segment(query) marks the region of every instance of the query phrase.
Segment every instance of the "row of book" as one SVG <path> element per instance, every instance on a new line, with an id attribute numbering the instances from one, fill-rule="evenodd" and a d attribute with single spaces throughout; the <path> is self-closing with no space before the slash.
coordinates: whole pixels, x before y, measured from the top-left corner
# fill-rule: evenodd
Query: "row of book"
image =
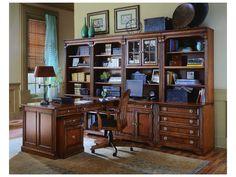
<path id="1" fill-rule="evenodd" d="M 80 72 L 76 73 L 72 73 L 72 81 L 79 82 L 90 82 L 90 74 L 86 74 L 85 72 Z"/>
<path id="2" fill-rule="evenodd" d="M 175 84 L 175 82 L 177 78 L 177 74 L 176 73 L 171 71 L 167 71 L 167 77 L 166 75 L 167 79 L 166 77 L 167 83 L 166 81 L 167 85 Z"/>
<path id="3" fill-rule="evenodd" d="M 178 50 L 179 48 L 179 40 L 175 39 L 170 39 L 169 44 L 169 52 L 174 52 Z"/>

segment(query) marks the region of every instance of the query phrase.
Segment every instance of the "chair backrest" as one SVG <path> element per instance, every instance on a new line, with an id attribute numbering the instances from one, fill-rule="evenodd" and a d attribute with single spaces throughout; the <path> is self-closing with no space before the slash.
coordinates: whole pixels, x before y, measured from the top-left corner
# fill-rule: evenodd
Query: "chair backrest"
<path id="1" fill-rule="evenodd" d="M 127 110 L 128 104 L 130 93 L 130 89 L 128 89 L 122 96 L 119 103 L 119 107 L 120 111 L 118 116 L 117 117 L 117 128 L 119 131 L 124 129 L 127 125 Z"/>

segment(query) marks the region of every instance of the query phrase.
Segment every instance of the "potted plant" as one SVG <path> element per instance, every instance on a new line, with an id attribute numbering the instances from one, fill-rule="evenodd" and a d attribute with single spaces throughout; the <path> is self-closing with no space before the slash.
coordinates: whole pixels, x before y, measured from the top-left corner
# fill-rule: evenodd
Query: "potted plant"
<path id="1" fill-rule="evenodd" d="M 111 74 L 109 72 L 105 72 L 105 71 L 100 75 L 100 79 L 105 82 L 108 82 L 109 77 L 110 79 Z"/>

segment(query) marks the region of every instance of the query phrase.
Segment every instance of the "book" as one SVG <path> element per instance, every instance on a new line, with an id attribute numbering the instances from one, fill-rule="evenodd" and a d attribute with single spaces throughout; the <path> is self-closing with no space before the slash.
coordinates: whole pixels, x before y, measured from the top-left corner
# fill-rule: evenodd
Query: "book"
<path id="1" fill-rule="evenodd" d="M 85 73 L 83 72 L 79 72 L 77 73 L 78 77 L 78 81 L 80 82 L 84 82 L 85 80 Z"/>
<path id="2" fill-rule="evenodd" d="M 72 79 L 70 80 L 74 81 L 78 81 L 78 77 L 77 73 L 72 73 L 71 75 Z"/>

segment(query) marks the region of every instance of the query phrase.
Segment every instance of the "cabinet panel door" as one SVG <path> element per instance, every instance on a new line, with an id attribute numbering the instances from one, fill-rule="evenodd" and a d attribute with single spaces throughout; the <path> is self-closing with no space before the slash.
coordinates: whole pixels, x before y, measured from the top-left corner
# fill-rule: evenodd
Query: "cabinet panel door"
<path id="1" fill-rule="evenodd" d="M 134 116 L 133 111 L 131 112 L 127 112 L 127 125 L 122 131 L 122 133 L 130 135 L 134 135 L 134 122 L 133 124 L 134 120 Z"/>
<path id="2" fill-rule="evenodd" d="M 37 125 L 37 112 L 25 112 L 25 114 L 26 114 L 24 118 L 25 118 L 25 123 L 24 127 L 25 125 L 24 134 L 24 143 L 29 145 L 36 146 L 37 140 L 37 127 L 36 129 Z"/>
<path id="3" fill-rule="evenodd" d="M 65 130 L 65 145 L 67 150 L 69 150 L 71 148 L 77 148 L 75 147 L 83 145 L 83 129 L 81 125 L 76 125 L 78 126 L 74 126 L 66 127 Z"/>
<path id="4" fill-rule="evenodd" d="M 157 63 L 157 39 L 143 39 L 142 42 L 142 64 L 145 65 L 156 65 Z"/>
<path id="5" fill-rule="evenodd" d="M 150 113 L 141 112 L 137 112 L 137 123 L 136 121 L 137 127 L 137 136 L 140 137 L 151 139 L 152 137 L 152 114 Z"/>
<path id="6" fill-rule="evenodd" d="M 135 40 L 129 40 L 127 43 L 127 65 L 141 65 L 141 40 L 137 40 L 139 39 Z"/>
<path id="7" fill-rule="evenodd" d="M 42 148 L 48 149 L 48 150 L 52 149 L 53 143 L 52 139 L 53 140 L 52 136 L 53 132 L 52 124 L 53 120 L 53 115 L 51 114 L 39 112 L 38 115 L 38 130 L 39 128 L 38 137 L 38 145 Z"/>

